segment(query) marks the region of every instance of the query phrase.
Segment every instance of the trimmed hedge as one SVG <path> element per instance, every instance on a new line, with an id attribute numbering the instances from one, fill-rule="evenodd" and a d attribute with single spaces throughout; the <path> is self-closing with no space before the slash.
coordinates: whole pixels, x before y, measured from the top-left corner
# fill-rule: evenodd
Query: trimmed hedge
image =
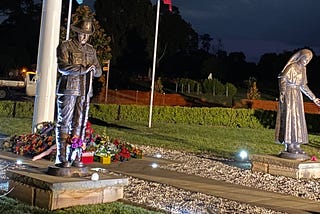
<path id="1" fill-rule="evenodd" d="M 220 108 L 195 107 L 161 106 L 154 106 L 152 114 L 152 122 L 179 123 L 204 125 L 221 126 L 237 127 L 256 128 L 262 128 L 263 126 L 259 118 L 254 115 L 255 111 L 251 109 L 242 109 Z M 143 122 L 149 120 L 149 106 L 133 105 L 114 105 L 92 104 L 90 108 L 90 117 L 92 117 L 104 121 L 117 120 L 134 121 Z"/>
<path id="2" fill-rule="evenodd" d="M 243 109 L 221 108 L 216 107 L 212 108 L 204 107 L 191 107 L 169 106 L 154 106 L 152 114 L 152 122 L 173 123 L 193 124 L 200 125 L 223 126 L 245 128 L 275 128 L 276 113 L 275 111 L 271 111 L 248 109 Z M 89 117 L 100 120 L 105 122 L 117 120 L 133 121 L 144 122 L 149 120 L 149 106 L 136 105 L 98 104 L 90 104 L 90 110 Z M 22 102 L 0 101 L 0 116 L 19 117 L 33 117 L 33 103 L 29 102 Z M 320 129 L 320 114 L 306 114 L 306 118 L 309 131 L 319 133 Z"/>
<path id="3" fill-rule="evenodd" d="M 17 117 L 32 117 L 33 115 L 33 108 L 34 106 L 32 102 L 28 102 L 16 101 L 17 102 L 9 101 L 1 101 L 0 104 L 0 116 Z"/>
<path id="4" fill-rule="evenodd" d="M 0 106 L 0 116 L 5 117 L 13 117 L 15 116 L 14 111 L 15 113 L 15 103 L 10 101 L 1 101 Z"/>

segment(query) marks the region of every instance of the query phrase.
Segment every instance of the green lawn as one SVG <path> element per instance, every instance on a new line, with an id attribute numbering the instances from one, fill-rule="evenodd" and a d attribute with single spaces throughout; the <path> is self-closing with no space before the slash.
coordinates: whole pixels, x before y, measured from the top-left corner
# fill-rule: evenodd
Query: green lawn
<path id="1" fill-rule="evenodd" d="M 154 123 L 152 128 L 148 128 L 148 122 L 143 123 L 120 121 L 111 121 L 105 122 L 97 120 L 91 118 L 92 127 L 97 134 L 107 133 L 107 135 L 113 138 L 118 138 L 134 144 L 147 145 L 187 151 L 191 152 L 211 154 L 218 157 L 232 158 L 241 149 L 247 149 L 250 154 L 278 154 L 284 146 L 274 143 L 274 129 L 257 129 L 239 128 L 219 127 L 200 125 L 172 124 L 168 123 Z M 147 210 L 117 202 L 105 204 L 82 206 L 60 210 L 52 212 L 21 204 L 16 201 L 4 197 L 0 199 L 0 209 L 1 213 L 98 213 L 115 213 L 124 214 L 129 213 L 156 213 Z M 31 132 L 32 118 L 0 118 L 0 134 L 13 135 L 26 134 Z M 320 136 L 309 134 L 310 143 L 302 147 L 310 155 L 316 155 L 319 159 Z"/>
<path id="2" fill-rule="evenodd" d="M 246 149 L 252 154 L 277 154 L 283 149 L 282 145 L 274 143 L 274 129 L 259 129 L 239 128 L 219 127 L 200 125 L 172 124 L 168 123 L 156 123 L 152 124 L 152 128 L 148 128 L 148 122 L 142 123 L 138 122 L 112 121 L 105 122 L 97 120 L 91 118 L 92 126 L 97 134 L 107 133 L 109 137 L 122 139 L 134 144 L 146 145 L 162 147 L 171 149 L 182 150 L 199 153 L 208 153 L 220 157 L 233 157 L 235 153 L 241 149 Z M 1 118 L 0 133 L 10 135 L 31 133 L 32 118 Z M 319 159 L 320 135 L 309 134 L 310 144 L 302 146 L 309 155 L 316 155 Z"/>
<path id="3" fill-rule="evenodd" d="M 41 214 L 159 214 L 164 212 L 159 212 L 147 210 L 143 208 L 137 207 L 119 202 L 108 203 L 102 204 L 90 205 L 71 207 L 63 209 L 52 211 L 35 207 L 30 206 L 19 202 L 13 199 L 5 197 L 0 197 L 0 214 L 35 214 L 33 213 Z"/>

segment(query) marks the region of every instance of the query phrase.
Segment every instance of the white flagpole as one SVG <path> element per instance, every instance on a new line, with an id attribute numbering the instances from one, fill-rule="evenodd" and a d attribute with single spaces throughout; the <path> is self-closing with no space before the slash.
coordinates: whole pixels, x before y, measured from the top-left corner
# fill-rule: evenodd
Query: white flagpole
<path id="1" fill-rule="evenodd" d="M 153 105 L 154 89 L 155 71 L 156 66 L 157 54 L 157 48 L 158 30 L 159 21 L 160 5 L 160 0 L 157 0 L 157 5 L 156 22 L 155 35 L 154 48 L 153 61 L 152 78 L 151 90 L 150 101 L 149 119 L 149 123 L 148 127 L 151 128 L 152 124 L 152 109 Z"/>
<path id="2" fill-rule="evenodd" d="M 69 40 L 70 24 L 71 20 L 71 14 L 72 10 L 71 12 L 72 8 L 72 0 L 69 0 L 69 7 L 68 14 L 67 29 L 66 36 L 66 40 Z"/>
<path id="3" fill-rule="evenodd" d="M 39 43 L 37 61 L 37 81 L 36 94 L 34 102 L 34 110 L 32 126 L 32 133 L 35 133 L 37 124 L 44 122 L 54 121 L 54 109 L 56 87 L 57 66 L 56 53 L 56 49 L 59 43 L 60 22 L 61 18 L 61 11 L 62 1 L 52 0 L 44 0 L 42 4 L 41 26 L 40 28 Z"/>

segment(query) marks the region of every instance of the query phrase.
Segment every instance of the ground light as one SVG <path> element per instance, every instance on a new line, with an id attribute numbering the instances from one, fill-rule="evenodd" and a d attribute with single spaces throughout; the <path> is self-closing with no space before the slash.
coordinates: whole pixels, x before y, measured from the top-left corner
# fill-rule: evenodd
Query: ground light
<path id="1" fill-rule="evenodd" d="M 161 158 L 163 156 L 159 153 L 158 153 L 154 156 L 157 158 Z"/>
<path id="2" fill-rule="evenodd" d="M 16 164 L 20 166 L 20 165 L 24 164 L 23 163 L 21 159 L 17 159 L 16 162 Z"/>
<path id="3" fill-rule="evenodd" d="M 248 161 L 249 160 L 248 156 L 249 158 L 248 152 L 246 150 L 242 150 L 238 153 L 238 157 L 239 157 L 241 161 Z"/>
<path id="4" fill-rule="evenodd" d="M 156 163 L 152 163 L 151 166 L 153 168 L 158 168 L 160 166 Z"/>
<path id="5" fill-rule="evenodd" d="M 250 170 L 252 166 L 250 159 L 249 154 L 247 150 L 246 150 L 243 149 L 237 152 L 236 152 L 233 160 L 228 161 L 224 162 L 229 165 L 233 166 L 246 170 Z"/>

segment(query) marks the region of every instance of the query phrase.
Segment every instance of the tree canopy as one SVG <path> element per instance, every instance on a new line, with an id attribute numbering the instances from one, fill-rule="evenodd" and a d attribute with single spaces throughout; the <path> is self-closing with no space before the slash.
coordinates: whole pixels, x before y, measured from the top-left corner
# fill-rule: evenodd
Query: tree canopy
<path id="1" fill-rule="evenodd" d="M 297 50 L 287 51 L 280 53 L 266 53 L 262 55 L 258 63 L 247 63 L 244 52 L 235 52 L 229 53 L 223 49 L 223 40 L 207 33 L 199 35 L 193 28 L 192 24 L 185 21 L 180 14 L 179 8 L 173 5 L 172 12 L 160 0 L 161 4 L 158 40 L 157 67 L 156 73 L 157 77 L 170 78 L 188 78 L 196 80 L 207 78 L 210 73 L 223 83 L 229 82 L 241 87 L 249 78 L 256 78 L 259 89 L 271 91 L 275 93 L 278 89 L 277 76 L 290 57 Z M 123 88 L 136 89 L 134 83 L 140 77 L 150 77 L 150 69 L 152 65 L 155 34 L 156 5 L 153 5 L 151 0 L 96 0 L 94 5 L 95 13 L 89 11 L 88 7 L 84 5 L 79 6 L 75 0 L 73 0 L 73 20 L 85 13 L 95 17 L 95 26 L 96 32 L 92 37 L 90 42 L 97 50 L 98 56 L 101 62 L 107 59 L 111 59 L 110 88 Z M 6 76 L 10 69 L 15 69 L 24 66 L 29 66 L 36 64 L 40 29 L 42 1 L 30 0 L 0 0 L 0 15 L 2 19 L 0 26 L 0 36 L 2 43 L 0 51 L 0 70 L 1 76 Z M 316 75 L 320 65 L 319 57 L 315 55 L 307 67 L 310 88 L 317 90 L 320 76 Z M 65 39 L 66 20 L 68 11 L 68 1 L 62 1 L 61 39 Z M 218 41 L 216 47 L 212 41 Z"/>
<path id="2" fill-rule="evenodd" d="M 31 0 L 2 0 L 0 3 L 0 15 L 4 17 L 4 19 L 0 26 L 1 43 L 0 56 L 0 69 L 1 71 L 13 69 L 20 67 L 24 65 L 30 65 L 36 63 L 37 53 L 37 45 L 39 38 L 39 30 L 41 15 L 41 4 L 36 4 Z"/>

